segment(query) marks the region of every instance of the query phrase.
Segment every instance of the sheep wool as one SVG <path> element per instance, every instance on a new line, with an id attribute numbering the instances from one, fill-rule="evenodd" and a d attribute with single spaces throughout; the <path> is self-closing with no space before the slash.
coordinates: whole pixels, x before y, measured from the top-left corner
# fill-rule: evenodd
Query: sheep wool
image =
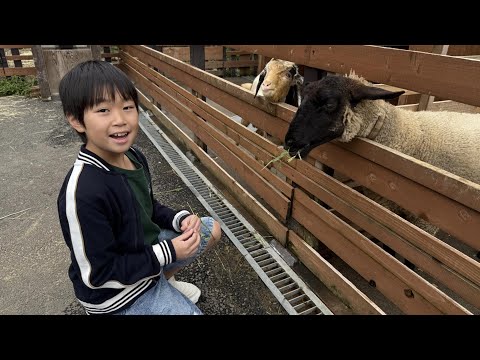
<path id="1" fill-rule="evenodd" d="M 374 140 L 379 143 L 433 165 L 474 182 L 480 185 L 480 114 L 461 113 L 446 111 L 412 111 L 399 108 L 383 100 L 365 100 L 360 102 L 353 108 L 347 105 L 344 115 L 345 130 L 339 140 L 345 142 L 351 141 L 355 136 L 362 137 L 367 137 L 379 117 L 383 119 L 383 125 Z M 347 76 L 364 84 L 373 86 L 353 73 Z"/>

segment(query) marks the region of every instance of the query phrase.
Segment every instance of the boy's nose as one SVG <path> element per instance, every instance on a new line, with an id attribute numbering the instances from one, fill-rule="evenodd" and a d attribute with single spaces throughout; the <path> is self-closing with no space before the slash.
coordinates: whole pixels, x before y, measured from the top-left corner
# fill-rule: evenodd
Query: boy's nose
<path id="1" fill-rule="evenodd" d="M 115 115 L 114 113 L 114 117 L 113 124 L 116 125 L 124 125 L 126 122 L 124 115 L 121 113 L 116 113 Z"/>

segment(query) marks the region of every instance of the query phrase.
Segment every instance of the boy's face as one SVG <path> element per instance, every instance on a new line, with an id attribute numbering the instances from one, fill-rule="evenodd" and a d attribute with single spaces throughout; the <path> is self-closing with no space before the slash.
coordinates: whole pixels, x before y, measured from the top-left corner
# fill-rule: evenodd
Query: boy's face
<path id="1" fill-rule="evenodd" d="M 78 131 L 85 133 L 87 138 L 86 148 L 101 157 L 108 162 L 114 162 L 127 151 L 134 142 L 138 133 L 138 113 L 133 100 L 125 100 L 117 93 L 114 101 L 107 100 L 94 106 L 93 108 L 85 110 L 84 115 L 84 126 L 73 118 L 69 118 L 70 125 Z"/>

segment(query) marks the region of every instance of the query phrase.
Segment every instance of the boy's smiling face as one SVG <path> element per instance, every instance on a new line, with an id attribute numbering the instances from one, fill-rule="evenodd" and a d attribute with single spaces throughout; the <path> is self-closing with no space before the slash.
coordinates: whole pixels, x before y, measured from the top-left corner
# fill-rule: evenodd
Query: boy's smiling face
<path id="1" fill-rule="evenodd" d="M 72 116 L 68 119 L 72 127 L 78 131 L 86 133 L 87 139 L 86 148 L 112 164 L 116 163 L 124 154 L 134 142 L 138 133 L 138 112 L 133 100 L 124 100 L 117 91 L 114 101 L 107 97 L 101 102 L 84 111 L 84 126 Z"/>

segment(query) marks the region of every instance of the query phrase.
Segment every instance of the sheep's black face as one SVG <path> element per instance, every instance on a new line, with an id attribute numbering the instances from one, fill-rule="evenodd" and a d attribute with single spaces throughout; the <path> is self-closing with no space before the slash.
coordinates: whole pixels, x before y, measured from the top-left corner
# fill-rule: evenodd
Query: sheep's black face
<path id="1" fill-rule="evenodd" d="M 341 136 L 344 130 L 343 118 L 346 102 L 345 89 L 339 86 L 339 81 L 342 78 L 332 77 L 326 77 L 324 79 L 310 83 L 304 87 L 303 98 L 290 125 L 285 138 L 285 148 L 288 149 L 291 156 L 298 154 L 302 157 L 306 156 L 312 149 L 320 145 L 328 142 Z"/>

